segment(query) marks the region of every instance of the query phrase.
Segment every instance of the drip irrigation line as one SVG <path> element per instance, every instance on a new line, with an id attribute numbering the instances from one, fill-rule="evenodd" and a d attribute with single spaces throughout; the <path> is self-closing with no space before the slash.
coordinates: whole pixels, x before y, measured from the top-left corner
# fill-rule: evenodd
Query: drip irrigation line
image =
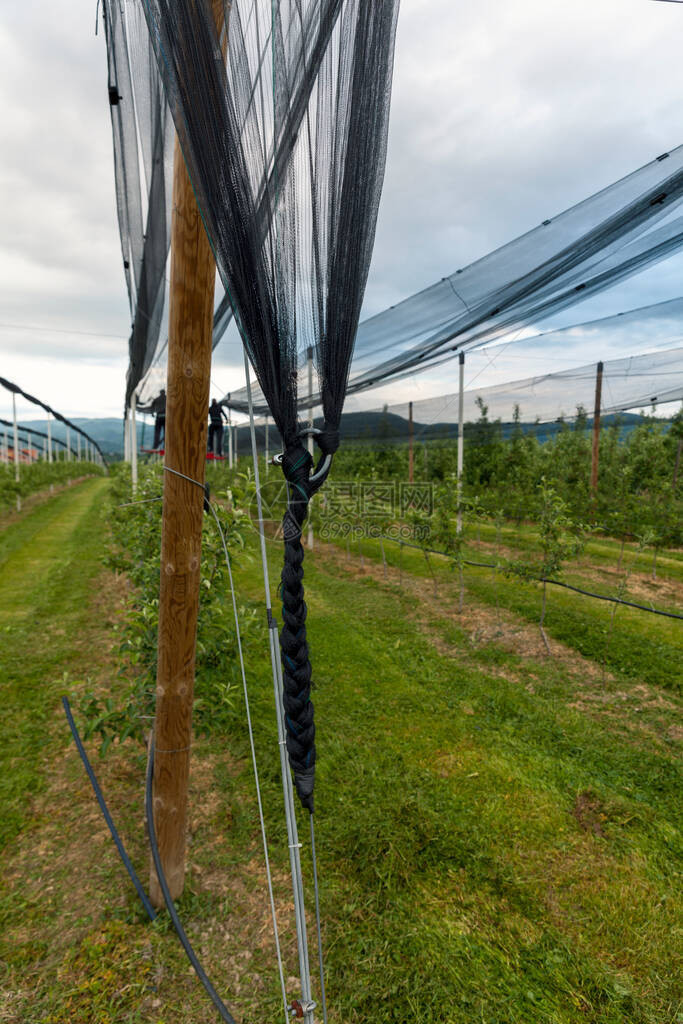
<path id="1" fill-rule="evenodd" d="M 152 907 L 121 840 L 105 801 L 103 794 L 89 760 L 71 712 L 68 698 L 64 695 L 62 702 L 67 720 L 75 743 L 101 810 L 109 829 L 122 861 L 148 915 L 151 921 L 158 916 Z"/>
<path id="2" fill-rule="evenodd" d="M 579 594 L 600 600 L 622 605 L 660 616 L 683 620 L 682 614 L 657 609 L 611 596 L 588 591 L 562 581 L 536 576 L 530 576 L 529 579 L 539 582 L 568 589 Z M 414 544 L 404 540 L 400 540 L 381 534 L 382 538 L 416 550 L 425 551 L 448 558 L 454 557 L 446 552 L 436 549 L 424 548 L 420 545 Z M 485 563 L 463 559 L 462 563 L 469 566 L 487 568 L 501 571 L 501 566 L 493 563 Z"/>
<path id="3" fill-rule="evenodd" d="M 154 759 L 154 739 L 152 733 L 150 745 L 146 776 L 145 801 L 148 835 L 155 869 L 169 915 L 187 956 L 197 976 L 226 1024 L 238 1024 L 235 1020 L 216 991 L 201 965 L 187 936 L 177 913 L 161 864 L 153 818 L 153 807 L 152 786 Z"/>

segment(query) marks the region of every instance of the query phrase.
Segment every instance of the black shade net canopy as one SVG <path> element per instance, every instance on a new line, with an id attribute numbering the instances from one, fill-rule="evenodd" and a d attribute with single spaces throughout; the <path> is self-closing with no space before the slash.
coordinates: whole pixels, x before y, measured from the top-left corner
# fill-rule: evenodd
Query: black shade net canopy
<path id="1" fill-rule="evenodd" d="M 576 367 L 488 386 L 466 388 L 463 393 L 463 423 L 473 424 L 484 412 L 489 422 L 540 424 L 546 425 L 571 421 L 581 410 L 593 415 L 597 364 L 593 362 Z M 342 424 L 343 440 L 375 444 L 408 442 L 409 436 L 420 442 L 454 440 L 458 437 L 459 395 L 458 391 L 413 401 L 389 404 L 362 412 L 345 413 Z M 683 346 L 672 349 L 607 360 L 602 363 L 602 389 L 601 412 L 606 414 L 637 410 L 683 401 Z"/>
<path id="2" fill-rule="evenodd" d="M 683 217 L 677 211 L 683 197 L 683 146 L 679 146 L 486 256 L 359 324 L 347 394 L 354 395 L 450 361 L 456 352 L 472 350 L 510 336 L 579 303 L 683 248 Z M 224 397 L 224 404 L 242 412 L 247 408 L 245 388 Z M 262 415 L 267 407 L 262 395 L 254 394 L 254 402 Z M 319 404 L 319 388 L 316 384 L 312 405 Z M 299 405 L 304 409 L 310 402 L 306 392 Z M 306 380 L 306 367 L 302 364 L 299 369 L 301 379 Z"/>
<path id="3" fill-rule="evenodd" d="M 103 17 L 107 49 L 108 91 L 112 126 L 116 199 L 123 265 L 132 319 L 125 398 L 125 407 L 156 356 L 167 319 L 166 273 L 170 242 L 173 150 L 175 130 L 165 97 L 141 4 L 124 0 L 103 0 Z"/>
<path id="4" fill-rule="evenodd" d="M 284 443 L 282 466 L 292 494 L 284 522 L 285 554 L 282 588 L 284 626 L 281 634 L 287 748 L 301 802 L 312 811 L 315 750 L 303 589 L 301 531 L 309 499 L 323 480 L 336 446 L 347 380 L 372 251 L 385 162 L 398 0 L 237 0 L 224 8 L 228 61 L 224 60 L 210 0 L 142 0 L 169 106 L 223 286 L 259 384 Z M 297 372 L 301 353 L 313 348 L 325 425 L 316 439 L 325 457 L 312 474 L 312 459 L 301 440 L 297 409 Z"/>
<path id="5" fill-rule="evenodd" d="M 174 125 L 145 19 L 142 0 L 103 0 L 108 72 L 108 92 L 112 126 L 117 209 L 124 270 L 132 318 L 125 400 L 127 409 L 135 391 L 138 408 L 145 410 L 158 392 L 165 372 L 168 302 L 167 280 L 170 245 Z M 315 75 L 341 7 L 340 0 L 311 5 L 303 32 L 289 31 L 286 58 L 293 87 L 287 131 L 278 138 L 277 157 L 268 169 L 268 174 L 281 173 L 293 154 L 293 142 L 307 106 Z M 218 280 L 212 344 L 216 347 L 233 317 L 232 304 Z M 255 66 L 260 67 L 270 45 L 270 33 L 266 26 L 264 40 L 267 50 L 259 55 Z M 243 5 L 247 22 L 253 18 L 257 5 Z M 246 117 L 238 126 L 240 140 L 249 125 Z M 148 377 L 155 364 L 162 372 L 152 373 L 152 391 L 148 385 Z M 267 218 L 271 210 L 261 203 L 260 214 Z M 259 187 L 264 193 L 268 181 L 264 178 Z"/>
<path id="6" fill-rule="evenodd" d="M 21 441 L 23 437 L 22 443 L 27 444 L 36 437 L 40 437 L 47 440 L 49 436 L 45 433 L 32 427 L 28 427 L 18 424 L 17 431 Z M 51 442 L 69 452 L 68 447 L 65 442 L 55 438 Z M 0 417 L 0 425 L 7 427 L 13 428 L 13 422 Z"/>
<path id="7" fill-rule="evenodd" d="M 39 406 L 57 420 L 89 442 L 99 454 L 106 466 L 106 460 L 100 447 L 96 441 L 86 432 L 81 428 L 48 405 L 39 399 L 24 391 L 17 385 L 0 376 L 0 386 L 14 394 L 22 397 L 33 404 Z"/>

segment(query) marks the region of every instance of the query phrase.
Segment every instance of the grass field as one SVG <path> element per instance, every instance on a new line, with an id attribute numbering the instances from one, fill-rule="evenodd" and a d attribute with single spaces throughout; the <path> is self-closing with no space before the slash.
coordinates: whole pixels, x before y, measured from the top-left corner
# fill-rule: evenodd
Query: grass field
<path id="1" fill-rule="evenodd" d="M 619 608 L 608 643 L 610 606 L 558 590 L 551 592 L 545 624 L 553 656 L 547 656 L 538 629 L 539 589 L 469 569 L 464 610 L 457 613 L 457 577 L 446 561 L 404 549 L 386 546 L 386 571 L 377 542 L 363 541 L 361 549 L 318 544 L 305 563 L 318 731 L 317 833 L 330 1022 L 449 1024 L 681 1024 L 680 786 L 682 623 Z M 203 1024 L 217 1019 L 164 917 L 149 925 L 118 860 L 64 723 L 58 698 L 90 687 L 115 695 L 122 685 L 114 649 L 128 582 L 104 567 L 106 480 L 83 483 L 32 509 L 0 532 L 0 608 L 3 733 L 1 774 L 3 852 L 0 1022 Z M 237 1018 L 245 1024 L 282 1020 L 242 702 L 234 692 L 223 732 L 195 739 L 188 877 L 180 912 L 206 969 Z M 290 994 L 298 995 L 272 694 L 264 631 L 264 645 L 247 667 Z M 132 857 L 146 879 L 143 803 L 144 751 L 125 743 L 94 763 Z M 680 553 L 661 553 L 651 598 L 657 607 L 681 608 Z M 608 588 L 619 545 L 601 538 L 587 549 L 576 577 Z M 260 569 L 252 542 L 236 564 L 236 579 L 244 605 L 260 607 Z M 630 593 L 648 585 L 649 564 L 633 568 Z M 278 579 L 280 546 L 269 543 L 273 579 Z M 478 553 L 496 540 L 482 534 Z"/>

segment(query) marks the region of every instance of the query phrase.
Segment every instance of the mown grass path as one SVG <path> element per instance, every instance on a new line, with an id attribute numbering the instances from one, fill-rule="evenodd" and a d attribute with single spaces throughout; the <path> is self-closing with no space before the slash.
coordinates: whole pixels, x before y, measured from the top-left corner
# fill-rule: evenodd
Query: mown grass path
<path id="1" fill-rule="evenodd" d="M 60 684 L 64 671 L 80 671 L 87 665 L 88 651 L 81 633 L 90 615 L 89 601 L 93 578 L 101 569 L 103 519 L 98 508 L 108 483 L 101 477 L 64 492 L 36 508 L 0 533 L 0 697 L 2 701 L 2 742 L 0 746 L 0 804 L 3 808 L 0 829 L 0 849 L 29 821 L 31 797 L 42 784 L 48 754 L 54 743 L 46 728 L 60 696 Z"/>
<path id="2" fill-rule="evenodd" d="M 405 553 L 401 586 L 395 563 L 385 579 L 378 552 L 365 545 L 365 567 L 329 545 L 306 555 L 306 582 L 318 733 L 317 819 L 330 1024 L 654 1024 L 681 1024 L 679 907 L 680 700 L 664 683 L 646 685 L 631 656 L 637 638 L 621 637 L 625 672 L 579 655 L 568 642 L 554 659 L 540 653 L 536 623 L 522 604 L 494 612 L 491 595 L 467 593 L 466 615 L 451 615 L 453 574 L 443 567 L 437 601 L 424 557 Z M 0 1020 L 24 1024 L 210 1024 L 217 1018 L 162 918 L 151 927 L 140 914 L 60 719 L 61 672 L 95 675 L 117 701 L 126 685 L 99 650 L 113 643 L 111 606 L 100 567 L 101 484 L 63 495 L 0 537 L 0 582 L 14 594 L 0 600 L 0 626 L 10 638 L 0 665 L 9 701 L 2 780 L 14 815 L 4 871 L 10 892 L 0 904 L 0 953 L 8 967 L 0 981 Z M 207 969 L 241 1024 L 281 1020 L 241 691 L 232 687 L 222 719 L 193 745 L 189 870 L 180 913 Z M 248 651 L 247 672 L 287 975 L 296 970 L 272 690 L 265 639 Z M 145 865 L 142 747 L 115 744 L 95 768 L 136 866 Z M 262 584 L 255 542 L 234 556 L 240 604 L 260 603 Z M 268 544 L 273 582 L 281 569 L 281 545 Z M 537 646 L 516 649 L 512 641 L 532 636 Z M 310 855 L 304 843 L 306 878 L 310 881 Z"/>

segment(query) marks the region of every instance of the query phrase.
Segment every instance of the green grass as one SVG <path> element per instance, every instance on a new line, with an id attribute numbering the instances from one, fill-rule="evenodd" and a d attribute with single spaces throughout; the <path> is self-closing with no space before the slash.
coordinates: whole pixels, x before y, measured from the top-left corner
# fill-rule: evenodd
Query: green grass
<path id="1" fill-rule="evenodd" d="M 541 556 L 542 544 L 535 526 L 528 523 L 517 525 L 505 524 L 498 532 L 493 524 L 480 521 L 476 526 L 468 528 L 470 539 L 474 536 L 489 545 L 495 545 L 497 541 L 521 554 Z M 597 570 L 617 572 L 622 542 L 597 531 L 587 537 L 584 552 L 578 563 L 593 572 Z M 622 570 L 631 567 L 637 574 L 651 575 L 654 556 L 653 548 L 646 547 L 641 550 L 633 539 L 624 543 L 622 562 Z M 657 576 L 662 580 L 671 580 L 679 583 L 683 582 L 683 552 L 679 550 L 665 550 L 657 553 Z"/>
<path id="2" fill-rule="evenodd" d="M 480 638 L 440 600 L 428 599 L 423 556 L 404 552 L 404 585 L 357 573 L 358 560 L 316 551 L 305 562 L 318 734 L 317 831 L 330 1021 L 357 1024 L 473 1024 L 680 1024 L 680 834 L 676 826 L 682 780 L 675 739 L 681 701 L 658 680 L 642 692 L 645 676 L 630 655 L 646 640 L 676 650 L 675 634 L 647 632 L 658 620 L 646 615 L 643 631 L 616 644 L 626 668 L 605 679 L 566 659 L 522 656 L 502 637 Z M 108 841 L 74 753 L 53 739 L 28 788 L 38 796 L 23 808 L 23 830 L 6 849 L 7 876 L 20 882 L 5 895 L 3 924 L 9 1006 L 17 1021 L 200 1023 L 217 1019 L 163 920 L 151 927 L 142 918 Z M 190 868 L 181 914 L 210 974 L 239 1020 L 245 1023 L 280 1020 L 243 710 L 238 700 L 222 731 L 197 741 L 193 756 Z M 77 621 L 87 641 L 102 627 L 87 603 L 87 582 L 98 574 L 99 483 L 80 490 L 84 503 L 70 534 L 59 515 L 41 531 L 22 523 L 27 543 L 3 534 L 8 566 L 23 558 L 28 591 L 41 610 L 43 629 L 29 637 L 34 605 L 15 611 L 16 596 L 5 611 L 16 644 L 13 727 L 19 745 L 4 774 L 21 774 L 22 752 L 37 751 L 32 716 L 55 717 L 56 688 L 46 685 L 73 655 L 57 630 Z M 287 857 L 266 647 L 249 659 L 248 677 L 288 976 L 296 973 L 286 875 Z M 118 748 L 97 768 L 137 863 L 145 864 L 140 798 L 144 761 L 134 747 Z M 261 594 L 260 565 L 242 558 L 235 574 L 242 600 L 256 602 Z M 507 613 L 524 627 L 537 613 L 512 593 Z M 63 553 L 78 536 L 80 553 L 67 587 Z M 52 809 L 56 776 L 69 783 L 69 800 Z M 280 546 L 269 545 L 273 580 L 279 573 Z M 548 626 L 553 636 L 559 607 L 552 605 Z M 481 581 L 481 608 L 493 602 Z M 41 586 L 43 564 L 55 586 Z M 439 587 L 445 592 L 450 571 L 443 567 Z M 62 528 L 60 545 L 47 543 Z M 310 880 L 307 843 L 302 853 Z"/>
<path id="3" fill-rule="evenodd" d="M 679 620 L 656 616 L 623 606 L 617 608 L 611 630 L 610 623 L 613 605 L 549 585 L 548 603 L 544 627 L 548 635 L 622 677 L 664 687 L 680 692 L 683 682 L 683 623 Z M 501 606 L 533 625 L 539 622 L 541 604 L 541 586 L 536 583 L 525 583 L 497 572 L 494 578 L 490 570 L 467 566 L 464 571 L 467 590 L 471 596 L 491 607 Z M 401 561 L 405 571 L 422 578 L 436 577 L 444 586 L 437 599 L 456 607 L 455 585 L 456 575 L 448 559 L 431 554 L 427 563 L 422 552 L 404 546 L 401 554 L 395 544 L 385 544 L 386 557 L 394 567 Z M 379 542 L 365 539 L 361 544 L 364 557 L 379 563 L 381 557 Z M 678 611 L 678 606 L 670 601 L 657 599 L 654 606 L 667 610 Z M 481 553 L 469 546 L 464 553 L 466 558 L 481 560 Z M 574 572 L 566 574 L 567 581 L 582 583 Z M 588 587 L 599 594 L 600 587 Z M 639 603 L 647 604 L 641 597 Z"/>
<path id="4" fill-rule="evenodd" d="M 42 782 L 45 755 L 50 748 L 50 739 L 46 734 L 46 724 L 59 695 L 62 676 L 88 659 L 80 644 L 80 631 L 93 614 L 89 606 L 91 581 L 100 568 L 103 540 L 103 521 L 97 509 L 106 484 L 100 478 L 63 493 L 39 507 L 0 534 L 0 630 L 3 640 L 0 652 L 0 672 L 3 714 L 3 740 L 0 750 L 0 803 L 4 809 L 0 823 L 0 849 L 25 825 L 30 812 L 30 799 Z"/>

